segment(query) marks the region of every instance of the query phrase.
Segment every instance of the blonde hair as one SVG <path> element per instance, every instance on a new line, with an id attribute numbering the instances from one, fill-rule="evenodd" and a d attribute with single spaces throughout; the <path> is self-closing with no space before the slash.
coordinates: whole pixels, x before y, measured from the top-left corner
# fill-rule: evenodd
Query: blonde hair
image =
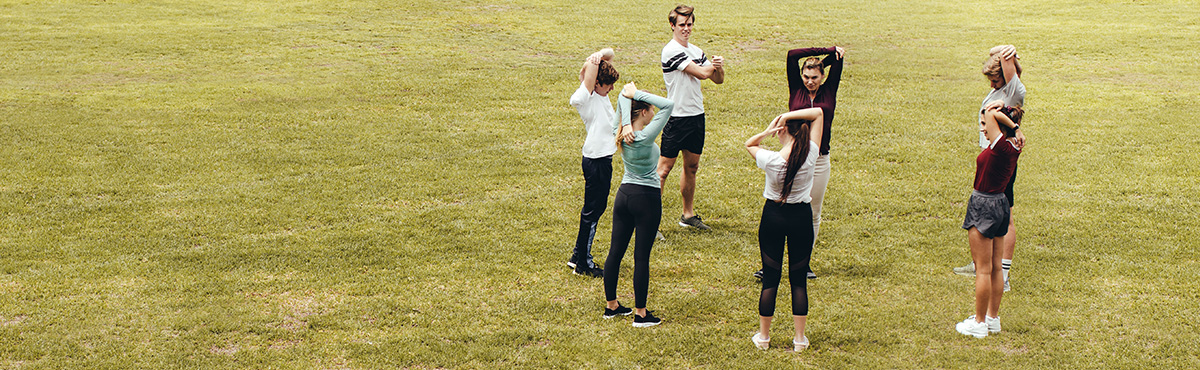
<path id="1" fill-rule="evenodd" d="M 802 70 L 813 69 L 820 73 L 824 76 L 824 65 L 822 60 L 816 57 L 812 57 L 805 60 L 803 64 Z"/>
<path id="2" fill-rule="evenodd" d="M 998 77 L 1003 76 L 1003 70 L 1001 60 L 1002 56 L 999 54 L 992 54 L 987 61 L 986 60 L 982 69 L 982 73 L 986 76 L 993 77 Z"/>

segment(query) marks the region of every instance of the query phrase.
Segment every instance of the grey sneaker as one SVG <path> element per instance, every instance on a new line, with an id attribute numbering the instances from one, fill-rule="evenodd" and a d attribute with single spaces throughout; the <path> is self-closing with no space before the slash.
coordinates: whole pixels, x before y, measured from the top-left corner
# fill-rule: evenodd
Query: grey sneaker
<path id="1" fill-rule="evenodd" d="M 957 267 L 953 268 L 954 273 L 961 275 L 966 276 L 974 277 L 976 275 L 975 264 L 972 262 L 967 265 L 961 267 Z"/>
<path id="2" fill-rule="evenodd" d="M 678 225 L 685 227 L 694 227 L 701 230 L 710 230 L 710 227 L 703 223 L 699 215 L 695 215 L 688 218 L 681 217 Z"/>

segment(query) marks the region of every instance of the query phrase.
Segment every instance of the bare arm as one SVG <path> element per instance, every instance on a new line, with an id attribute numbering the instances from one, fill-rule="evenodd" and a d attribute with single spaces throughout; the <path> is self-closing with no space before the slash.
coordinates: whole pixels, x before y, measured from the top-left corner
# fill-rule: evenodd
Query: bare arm
<path id="1" fill-rule="evenodd" d="M 989 142 L 994 141 L 1001 132 L 1000 125 L 1006 122 L 1006 126 L 1011 127 L 1015 126 L 1011 120 L 997 109 L 992 109 L 984 112 L 984 122 L 985 136 Z"/>
<path id="2" fill-rule="evenodd" d="M 761 142 L 765 137 L 776 134 L 785 129 L 785 127 L 777 124 L 778 120 L 778 116 L 767 129 L 749 138 L 744 144 L 746 149 L 752 158 L 756 158 L 758 151 L 763 149 L 761 146 Z"/>
<path id="3" fill-rule="evenodd" d="M 715 83 L 720 84 L 724 82 L 725 72 L 723 68 L 724 58 L 720 56 L 714 56 L 710 65 L 706 66 L 701 66 L 689 61 L 683 72 L 702 80 L 709 79 Z"/>
<path id="4" fill-rule="evenodd" d="M 725 77 L 724 63 L 725 59 L 721 56 L 714 56 L 712 60 L 712 65 L 715 69 L 712 76 L 710 76 L 710 80 L 717 84 L 723 84 Z"/>
<path id="5" fill-rule="evenodd" d="M 581 68 L 580 75 L 580 80 L 590 93 L 594 92 L 597 78 L 599 64 L 601 60 L 610 61 L 614 58 L 614 51 L 610 48 L 606 48 L 598 51 L 589 56 Z"/>
<path id="6" fill-rule="evenodd" d="M 823 131 L 823 112 L 821 108 L 815 107 L 792 111 L 782 114 L 776 118 L 778 125 L 783 126 L 788 120 L 801 119 L 813 121 L 810 125 L 810 141 L 821 143 Z"/>
<path id="7" fill-rule="evenodd" d="M 692 62 L 688 62 L 688 65 L 684 68 L 683 72 L 702 80 L 709 79 L 715 72 L 716 68 L 713 66 L 700 66 Z"/>
<path id="8" fill-rule="evenodd" d="M 1014 76 L 1019 76 L 1020 72 L 1019 64 L 1017 64 L 1018 57 L 1015 46 L 1011 45 L 998 45 L 989 50 L 989 55 L 1001 54 L 1001 65 L 1006 82 L 1011 81 Z"/>

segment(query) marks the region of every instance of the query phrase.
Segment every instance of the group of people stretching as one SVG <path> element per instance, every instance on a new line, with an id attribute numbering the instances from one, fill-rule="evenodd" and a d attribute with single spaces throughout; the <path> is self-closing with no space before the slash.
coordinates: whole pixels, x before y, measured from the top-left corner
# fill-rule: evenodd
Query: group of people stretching
<path id="1" fill-rule="evenodd" d="M 585 196 L 575 248 L 567 263 L 576 274 L 603 278 L 605 295 L 604 319 L 634 314 L 633 327 L 650 327 L 663 322 L 647 308 L 650 254 L 655 240 L 664 238 L 659 230 L 662 213 L 662 189 L 679 155 L 685 159 L 680 184 L 683 209 L 678 225 L 703 230 L 709 229 L 694 209 L 695 181 L 704 144 L 705 120 L 701 80 L 722 84 L 725 80 L 724 57 L 707 55 L 689 40 L 695 20 L 692 7 L 680 4 L 667 14 L 673 37 L 662 50 L 662 68 L 667 98 L 640 90 L 631 82 L 621 88 L 616 112 L 608 98 L 620 76 L 612 64 L 614 50 L 605 48 L 589 56 L 579 72 L 580 85 L 569 100 L 582 117 L 587 134 L 583 149 L 582 170 L 585 180 Z M 829 145 L 845 49 L 834 47 L 789 50 L 786 60 L 789 91 L 788 112 L 774 117 L 765 129 L 746 140 L 745 149 L 765 173 L 763 209 L 758 233 L 762 269 L 754 273 L 762 282 L 758 307 L 761 325 L 751 339 L 757 348 L 769 349 L 771 326 L 786 248 L 795 332 L 792 348 L 800 352 L 809 346 L 805 330 L 808 309 L 807 278 L 815 278 L 809 264 L 820 225 L 821 206 L 830 176 Z M 1005 244 L 1016 235 L 1011 219 L 1012 183 L 1024 136 L 1019 129 L 1024 92 L 1013 46 L 997 46 L 983 69 L 994 87 L 980 110 L 980 144 L 975 183 L 963 227 L 968 231 L 976 283 L 976 314 L 955 326 L 960 333 L 980 337 L 1000 331 L 998 309 L 1011 259 L 1011 244 Z M 610 251 L 601 269 L 592 259 L 591 247 L 610 192 L 613 155 L 620 151 L 625 170 L 614 201 Z M 632 239 L 634 247 L 634 309 L 620 305 L 616 293 L 621 263 Z M 777 152 L 763 148 L 762 141 L 769 136 L 777 137 L 781 148 Z M 654 141 L 662 134 L 662 149 Z"/>

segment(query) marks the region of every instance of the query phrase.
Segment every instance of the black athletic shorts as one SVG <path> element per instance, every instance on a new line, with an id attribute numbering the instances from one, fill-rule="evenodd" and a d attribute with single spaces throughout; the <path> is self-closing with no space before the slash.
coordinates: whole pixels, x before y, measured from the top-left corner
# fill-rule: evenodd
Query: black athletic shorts
<path id="1" fill-rule="evenodd" d="M 686 117 L 670 117 L 662 132 L 662 142 L 660 154 L 663 157 L 672 158 L 676 158 L 680 150 L 686 150 L 695 154 L 702 154 L 705 138 L 705 114 Z"/>

